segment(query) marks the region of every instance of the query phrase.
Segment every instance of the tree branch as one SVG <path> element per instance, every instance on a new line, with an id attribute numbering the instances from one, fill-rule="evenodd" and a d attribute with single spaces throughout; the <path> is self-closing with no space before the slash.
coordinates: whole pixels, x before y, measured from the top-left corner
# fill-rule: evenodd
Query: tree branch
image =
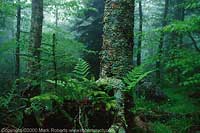
<path id="1" fill-rule="evenodd" d="M 200 48 L 198 48 L 196 40 L 194 38 L 190 32 L 189 34 L 188 34 L 193 43 L 194 46 L 197 51 L 200 52 Z"/>

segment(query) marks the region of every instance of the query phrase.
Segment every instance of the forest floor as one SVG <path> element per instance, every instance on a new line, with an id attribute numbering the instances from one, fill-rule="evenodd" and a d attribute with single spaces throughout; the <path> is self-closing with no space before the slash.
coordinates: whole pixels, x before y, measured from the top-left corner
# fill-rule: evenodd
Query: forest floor
<path id="1" fill-rule="evenodd" d="M 195 133 L 199 131 L 200 131 L 200 122 L 199 124 L 200 116 L 200 100 L 199 98 L 200 94 L 198 89 L 192 88 L 165 88 L 164 91 L 168 97 L 168 98 L 167 102 L 159 103 L 157 103 L 150 101 L 145 100 L 141 98 L 136 100 L 136 112 L 140 112 L 142 118 L 143 115 L 144 120 L 146 119 L 152 131 L 156 132 L 157 133 L 170 133 L 174 132 L 179 133 Z"/>

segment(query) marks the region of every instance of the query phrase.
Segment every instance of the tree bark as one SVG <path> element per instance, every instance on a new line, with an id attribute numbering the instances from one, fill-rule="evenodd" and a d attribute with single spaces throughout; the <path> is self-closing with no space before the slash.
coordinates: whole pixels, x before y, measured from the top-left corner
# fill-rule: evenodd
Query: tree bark
<path id="1" fill-rule="evenodd" d="M 18 79 L 20 78 L 20 34 L 21 20 L 21 9 L 20 0 L 16 1 L 18 2 L 17 11 L 17 24 L 16 29 L 17 27 L 16 36 L 16 46 L 17 44 L 16 48 L 15 59 L 16 57 L 15 71 L 15 75 L 17 80 L 16 81 L 16 88 L 19 89 L 19 83 Z"/>
<path id="2" fill-rule="evenodd" d="M 29 51 L 32 55 L 32 59 L 30 59 L 29 64 L 29 74 L 33 75 L 31 77 L 32 80 L 36 81 L 37 85 L 31 86 L 31 88 L 37 89 L 40 90 L 39 75 L 40 77 L 40 50 L 42 38 L 42 34 L 43 16 L 43 0 L 32 0 L 32 10 L 31 23 L 30 38 L 30 42 Z M 36 90 L 34 91 L 38 92 Z M 31 93 L 30 95 L 32 95 Z"/>
<path id="3" fill-rule="evenodd" d="M 32 7 L 31 22 L 30 37 L 30 41 L 29 52 L 31 55 L 31 57 L 28 63 L 28 68 L 29 80 L 30 80 L 24 93 L 23 91 L 23 97 L 30 98 L 39 95 L 41 91 L 40 80 L 40 50 L 42 39 L 42 34 L 43 16 L 43 0 L 32 0 Z M 40 127 L 40 123 L 33 113 L 29 115 L 24 111 L 23 122 L 23 127 L 27 128 L 32 127 Z M 26 104 L 27 107 L 31 106 L 31 104 L 30 99 L 28 99 L 27 103 Z"/>
<path id="4" fill-rule="evenodd" d="M 134 18 L 134 0 L 105 0 L 104 20 L 103 37 L 103 44 L 101 54 L 101 63 L 100 78 L 104 78 L 111 77 L 115 81 L 119 83 L 122 82 L 121 79 L 132 67 L 133 63 L 132 64 L 133 58 L 133 40 Z M 131 132 L 134 117 L 131 115 L 130 109 L 134 105 L 127 105 L 133 102 L 131 94 L 127 94 L 125 95 L 122 92 L 123 87 L 119 88 L 120 86 L 115 88 L 115 96 L 117 103 L 117 111 L 115 119 L 112 126 L 111 125 L 110 131 L 121 132 L 126 128 L 126 132 Z M 124 101 L 124 96 L 126 100 L 131 102 Z M 124 108 L 124 106 L 127 107 L 128 108 Z M 126 121 L 126 124 L 123 122 Z"/>
<path id="5" fill-rule="evenodd" d="M 175 0 L 174 3 L 175 7 L 174 14 L 174 20 L 180 21 L 184 21 L 185 15 L 185 10 L 183 6 L 184 2 L 184 0 Z M 173 43 L 175 44 L 175 47 L 181 47 L 181 46 L 183 42 L 183 35 L 180 35 L 176 33 L 173 33 L 172 36 Z"/>
<path id="6" fill-rule="evenodd" d="M 52 49 L 53 65 L 54 73 L 55 86 L 55 89 L 57 88 L 57 68 L 56 55 L 56 35 L 54 32 L 53 36 Z M 55 91 L 56 91 L 57 90 L 55 90 Z"/>
<path id="7" fill-rule="evenodd" d="M 57 69 L 56 54 L 56 30 L 54 34 L 53 33 L 53 38 L 52 45 L 53 43 L 52 48 L 52 50 L 53 54 L 52 52 L 53 60 L 53 64 L 54 73 L 55 87 L 56 90 L 57 86 L 57 79 L 58 81 L 57 76 Z M 58 25 L 58 19 L 59 21 L 58 14 L 58 10 L 59 12 L 58 7 L 56 2 L 55 5 L 55 26 L 57 31 Z"/>
<path id="8" fill-rule="evenodd" d="M 58 12 L 59 14 L 58 10 L 59 12 L 57 5 L 55 5 L 55 25 L 57 29 L 58 25 Z"/>
<path id="9" fill-rule="evenodd" d="M 179 21 L 184 21 L 185 14 L 185 10 L 183 5 L 185 0 L 175 0 L 174 3 L 175 1 L 174 6 L 175 4 L 174 16 L 174 20 Z M 172 47 L 170 48 L 175 49 L 180 49 L 183 45 L 183 34 L 179 34 L 175 32 L 173 32 L 172 35 Z M 181 78 L 180 71 L 179 67 L 177 67 L 174 73 L 175 76 L 176 74 L 176 80 L 177 80 L 175 84 L 177 84 L 177 85 L 181 82 Z M 175 52 L 174 54 L 176 54 Z M 173 54 L 172 56 L 174 56 Z"/>
<path id="10" fill-rule="evenodd" d="M 103 33 L 104 31 L 103 38 L 103 44 L 101 54 L 101 66 L 100 77 L 111 77 L 113 76 L 117 78 L 121 78 L 123 76 L 130 70 L 132 65 L 133 49 L 133 23 L 134 17 L 133 19 L 134 1 L 132 0 L 125 0 L 127 1 L 121 0 L 106 0 L 105 3 L 104 24 Z"/>
<path id="11" fill-rule="evenodd" d="M 138 66 L 141 65 L 141 52 L 142 40 L 143 26 L 143 19 L 142 4 L 142 0 L 139 0 L 139 31 L 138 44 L 137 59 L 137 64 Z"/>
<path id="12" fill-rule="evenodd" d="M 188 33 L 189 36 L 192 41 L 193 44 L 195 49 L 196 49 L 196 51 L 200 52 L 200 48 L 199 48 L 195 39 L 192 35 L 191 33 Z"/>
<path id="13" fill-rule="evenodd" d="M 158 59 L 156 63 L 157 72 L 156 73 L 157 83 L 160 84 L 161 78 L 161 58 L 163 49 L 164 39 L 165 35 L 163 31 L 162 33 L 161 31 L 160 42 L 158 49 Z M 162 27 L 165 27 L 167 24 L 167 19 L 169 7 L 169 0 L 165 0 L 165 5 L 164 10 L 162 23 Z"/>

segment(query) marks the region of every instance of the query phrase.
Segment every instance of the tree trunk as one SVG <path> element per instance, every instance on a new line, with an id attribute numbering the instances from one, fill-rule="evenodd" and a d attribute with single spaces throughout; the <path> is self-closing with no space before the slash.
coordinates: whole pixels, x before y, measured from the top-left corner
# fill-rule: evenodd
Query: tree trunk
<path id="1" fill-rule="evenodd" d="M 163 32 L 161 32 L 160 41 L 160 43 L 158 49 L 158 59 L 156 63 L 157 73 L 156 72 L 157 83 L 160 84 L 161 80 L 161 58 L 163 49 L 164 39 L 165 36 Z M 169 7 L 169 0 L 165 0 L 165 5 L 164 10 L 162 23 L 162 27 L 165 27 L 167 24 L 167 19 Z"/>
<path id="2" fill-rule="evenodd" d="M 133 62 L 132 64 L 133 58 L 133 39 L 134 17 L 134 0 L 105 0 L 104 22 L 104 26 L 103 31 L 104 31 L 103 38 L 103 44 L 101 54 L 101 64 L 100 77 L 103 78 L 110 77 L 114 79 L 119 83 L 121 82 L 120 79 L 132 68 Z M 133 107 L 132 105 L 128 105 L 126 104 L 131 104 L 133 102 L 132 97 L 130 94 L 125 95 L 121 92 L 123 88 L 116 87 L 115 90 L 115 95 L 114 93 L 117 103 L 117 111 L 114 122 L 110 129 L 110 131 L 123 132 L 125 128 L 127 128 L 126 132 L 131 132 L 131 129 L 133 124 L 133 120 L 134 116 L 130 117 L 130 109 L 129 107 Z M 126 100 L 132 102 L 124 102 L 124 96 L 126 96 Z M 124 124 L 125 118 L 127 123 L 125 123 Z M 124 106 L 128 108 L 124 109 Z"/>
<path id="3" fill-rule="evenodd" d="M 29 77 L 31 81 L 28 84 L 27 89 L 23 93 L 22 95 L 27 98 L 32 98 L 33 97 L 40 94 L 41 90 L 40 85 L 40 50 L 42 38 L 42 34 L 43 16 L 43 0 L 32 0 L 32 12 L 31 21 L 30 38 L 30 42 L 29 51 L 32 57 L 31 58 L 28 63 L 28 69 Z M 23 127 L 27 128 L 32 127 L 39 127 L 38 120 L 34 115 L 33 113 L 31 114 L 27 114 L 24 110 L 23 123 Z M 27 102 L 27 107 L 31 106 L 30 103 L 31 105 L 30 99 Z"/>
<path id="4" fill-rule="evenodd" d="M 57 76 L 57 68 L 56 55 L 56 35 L 54 32 L 53 36 L 52 47 L 52 52 L 53 62 L 54 76 L 55 84 L 54 88 L 55 86 L 55 91 L 58 91 L 56 90 L 57 86 L 57 79 L 58 81 Z"/>
<path id="5" fill-rule="evenodd" d="M 32 80 L 36 82 L 36 85 L 31 85 L 31 88 L 35 93 L 30 94 L 30 96 L 34 95 L 38 95 L 36 94 L 39 93 L 40 89 L 40 69 L 40 50 L 42 38 L 42 33 L 43 15 L 43 0 L 32 0 L 32 10 L 31 23 L 30 38 L 30 42 L 29 51 L 32 55 L 32 59 L 29 62 L 29 73 L 31 77 Z"/>
<path id="6" fill-rule="evenodd" d="M 195 49 L 196 49 L 196 51 L 200 52 L 200 48 L 198 47 L 197 42 L 193 36 L 192 37 L 192 33 L 188 33 L 189 36 L 192 41 L 193 44 Z"/>
<path id="7" fill-rule="evenodd" d="M 184 2 L 184 0 L 175 0 L 174 6 L 175 4 L 174 16 L 174 20 L 179 21 L 184 21 L 185 14 L 185 10 L 183 6 Z M 173 32 L 172 35 L 172 49 L 180 49 L 183 45 L 183 35 L 181 34 L 179 34 L 175 32 Z M 175 71 L 174 75 L 176 75 L 176 78 L 177 80 L 175 84 L 179 85 L 178 84 L 182 81 L 181 80 L 180 70 L 178 66 Z M 174 54 L 176 54 L 175 52 Z M 174 56 L 173 54 L 172 56 Z"/>
<path id="8" fill-rule="evenodd" d="M 21 9 L 20 0 L 18 0 L 17 13 L 17 24 L 16 28 L 17 26 L 16 37 L 16 44 L 17 44 L 16 48 L 16 52 L 15 59 L 16 57 L 15 71 L 15 75 L 17 80 L 16 81 L 16 88 L 20 89 L 19 88 L 19 83 L 18 79 L 20 78 L 20 29 L 21 25 L 20 27 L 21 23 Z"/>
<path id="9" fill-rule="evenodd" d="M 185 14 L 185 10 L 183 6 L 184 2 L 184 0 L 175 0 L 174 3 L 175 7 L 174 14 L 174 20 L 180 21 L 184 21 Z M 183 35 L 178 35 L 177 33 L 173 33 L 172 36 L 173 43 L 175 44 L 175 47 L 180 47 L 182 45 L 183 41 Z"/>
<path id="10" fill-rule="evenodd" d="M 183 6 L 184 2 L 184 0 L 176 0 L 176 3 L 177 7 L 175 11 L 175 20 L 184 21 L 185 15 L 185 10 Z M 177 46 L 181 47 L 182 44 L 183 46 L 183 35 L 179 35 L 179 43 L 178 41 L 179 45 Z"/>
<path id="11" fill-rule="evenodd" d="M 101 66 L 100 77 L 111 77 L 113 76 L 117 78 L 121 78 L 123 76 L 130 70 L 132 65 L 133 49 L 133 18 L 134 14 L 132 13 L 134 9 L 134 4 L 133 0 L 125 0 L 127 1 L 121 0 L 116 1 L 112 0 L 106 0 L 105 3 L 104 23 L 103 36 L 103 44 L 101 54 Z"/>
<path id="12" fill-rule="evenodd" d="M 57 29 L 58 25 L 58 12 L 59 14 L 58 10 L 59 12 L 57 5 L 55 5 L 55 25 Z"/>
<path id="13" fill-rule="evenodd" d="M 56 33 L 58 26 L 58 19 L 59 21 L 58 14 L 59 13 L 58 10 L 59 12 L 58 7 L 56 2 L 55 9 L 55 24 L 56 30 L 54 34 L 53 33 L 53 38 L 52 45 L 53 43 L 52 48 L 52 53 L 53 51 L 52 55 L 53 59 L 53 63 L 54 75 L 55 84 L 54 88 L 55 86 L 55 91 L 58 91 L 56 90 L 57 86 L 57 79 L 58 81 L 57 76 L 57 69 L 56 54 Z"/>
<path id="14" fill-rule="evenodd" d="M 139 3 L 139 31 L 138 44 L 137 59 L 137 64 L 138 66 L 141 65 L 141 52 L 142 40 L 143 26 L 143 19 L 142 4 L 142 0 L 140 0 Z"/>

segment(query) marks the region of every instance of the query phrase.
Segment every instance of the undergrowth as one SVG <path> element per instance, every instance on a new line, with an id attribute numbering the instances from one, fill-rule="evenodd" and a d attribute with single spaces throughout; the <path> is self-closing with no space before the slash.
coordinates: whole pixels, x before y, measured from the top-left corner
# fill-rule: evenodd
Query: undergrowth
<path id="1" fill-rule="evenodd" d="M 168 97 L 168 100 L 164 103 L 157 103 L 147 100 L 145 100 L 145 97 L 139 98 L 137 98 L 136 103 L 136 108 L 133 109 L 134 112 L 140 114 L 141 112 L 144 113 L 144 112 L 148 114 L 148 113 L 152 115 L 152 114 L 157 113 L 157 115 L 162 114 L 167 116 L 159 119 L 148 120 L 148 122 L 150 126 L 150 130 L 156 133 L 184 133 L 193 132 L 191 128 L 200 125 L 199 121 L 200 117 L 199 113 L 200 107 L 198 102 L 199 98 L 191 98 L 188 93 L 188 88 L 180 88 L 176 89 L 172 88 L 165 88 L 164 91 Z M 191 92 L 198 92 L 198 89 L 190 89 Z"/>

